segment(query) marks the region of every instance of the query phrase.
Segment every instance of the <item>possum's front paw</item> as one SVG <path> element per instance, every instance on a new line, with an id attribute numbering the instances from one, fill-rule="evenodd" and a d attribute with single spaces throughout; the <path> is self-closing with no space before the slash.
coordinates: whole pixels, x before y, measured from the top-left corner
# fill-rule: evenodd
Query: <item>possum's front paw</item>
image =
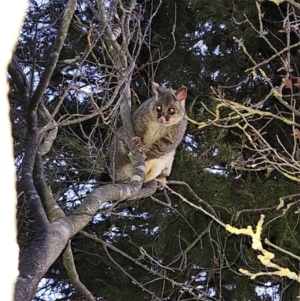
<path id="1" fill-rule="evenodd" d="M 139 152 L 143 155 L 144 160 L 145 159 L 147 158 L 146 153 L 146 148 L 144 144 L 142 142 L 141 138 L 137 136 L 133 137 L 132 140 L 133 144 L 137 147 Z"/>
<path id="2" fill-rule="evenodd" d="M 159 182 L 158 183 L 157 188 L 159 190 L 163 190 L 166 186 L 166 177 L 162 177 L 160 176 L 156 178 L 155 177 L 155 181 Z"/>

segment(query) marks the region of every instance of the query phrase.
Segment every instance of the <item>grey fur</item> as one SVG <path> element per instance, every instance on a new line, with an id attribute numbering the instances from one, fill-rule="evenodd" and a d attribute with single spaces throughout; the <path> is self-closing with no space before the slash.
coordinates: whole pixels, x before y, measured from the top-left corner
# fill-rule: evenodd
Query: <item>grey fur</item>
<path id="1" fill-rule="evenodd" d="M 147 165 L 155 164 L 156 171 L 155 178 L 168 176 L 170 173 L 174 155 L 177 147 L 182 140 L 187 126 L 187 120 L 184 118 L 185 112 L 184 104 L 187 92 L 187 87 L 182 87 L 175 91 L 171 89 L 166 89 L 153 82 L 152 87 L 154 96 L 142 103 L 132 115 L 132 121 L 137 136 L 140 137 L 146 149 L 146 174 L 147 172 Z M 114 178 L 116 183 L 127 183 L 130 179 L 132 175 L 132 168 L 128 148 L 124 140 L 125 135 L 123 127 L 118 129 L 110 147 L 110 175 Z M 148 180 L 146 175 L 146 181 L 152 180 L 152 175 Z M 176 111 L 172 114 L 172 110 Z"/>

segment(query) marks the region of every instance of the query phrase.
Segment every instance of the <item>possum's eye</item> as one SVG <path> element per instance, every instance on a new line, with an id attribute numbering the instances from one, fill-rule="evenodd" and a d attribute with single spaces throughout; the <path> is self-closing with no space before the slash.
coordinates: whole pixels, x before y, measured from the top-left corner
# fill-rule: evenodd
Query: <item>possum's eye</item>
<path id="1" fill-rule="evenodd" d="M 159 104 L 156 108 L 156 110 L 158 113 L 162 112 L 162 108 Z"/>
<path id="2" fill-rule="evenodd" d="M 168 111 L 169 114 L 171 115 L 175 114 L 175 109 L 174 108 L 170 108 Z"/>

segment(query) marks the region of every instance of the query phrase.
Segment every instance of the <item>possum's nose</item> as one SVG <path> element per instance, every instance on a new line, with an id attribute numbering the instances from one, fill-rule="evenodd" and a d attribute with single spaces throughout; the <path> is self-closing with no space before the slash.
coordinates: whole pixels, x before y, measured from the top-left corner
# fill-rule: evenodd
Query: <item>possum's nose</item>
<path id="1" fill-rule="evenodd" d="M 158 119 L 160 123 L 164 124 L 165 122 L 166 124 L 166 120 L 165 116 L 160 116 L 162 117 L 158 117 L 160 118 Z"/>

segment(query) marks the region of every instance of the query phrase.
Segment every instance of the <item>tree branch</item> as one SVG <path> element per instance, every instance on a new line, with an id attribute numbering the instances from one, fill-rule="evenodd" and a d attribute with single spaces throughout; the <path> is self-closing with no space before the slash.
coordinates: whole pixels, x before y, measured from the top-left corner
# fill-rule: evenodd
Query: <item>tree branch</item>
<path id="1" fill-rule="evenodd" d="M 82 294 L 86 301 L 95 301 L 95 299 L 92 294 L 87 288 L 80 280 L 75 266 L 74 259 L 71 246 L 71 242 L 69 241 L 64 251 L 63 256 L 63 262 L 69 276 L 72 284 L 77 291 Z"/>
<path id="2" fill-rule="evenodd" d="M 59 30 L 46 66 L 39 83 L 34 93 L 30 102 L 30 106 L 29 111 L 35 111 L 39 105 L 46 90 L 49 84 L 52 74 L 56 67 L 60 53 L 66 38 L 71 20 L 76 6 L 77 0 L 69 0 L 66 7 L 60 26 Z"/>

